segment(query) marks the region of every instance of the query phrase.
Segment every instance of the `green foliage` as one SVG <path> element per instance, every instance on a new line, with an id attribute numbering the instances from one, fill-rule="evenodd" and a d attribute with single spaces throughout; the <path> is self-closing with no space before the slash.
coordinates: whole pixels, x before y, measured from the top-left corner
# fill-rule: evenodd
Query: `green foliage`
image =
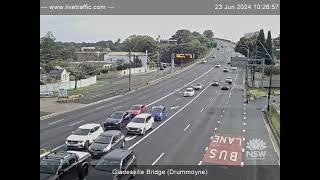
<path id="1" fill-rule="evenodd" d="M 214 34 L 212 30 L 205 30 L 203 33 L 204 37 L 205 37 L 210 40 L 213 40 Z"/>
<path id="2" fill-rule="evenodd" d="M 268 35 L 266 41 L 266 45 L 265 47 L 268 52 L 272 58 L 273 55 L 272 50 L 272 42 L 271 33 L 272 32 L 268 31 Z M 272 61 L 268 55 L 266 58 L 266 62 L 265 62 L 267 65 L 271 64 L 271 60 Z"/>
<path id="3" fill-rule="evenodd" d="M 151 53 L 156 51 L 159 47 L 159 46 L 158 42 L 153 39 L 152 37 L 148 36 L 137 35 L 133 35 L 129 37 L 123 42 L 124 51 L 129 51 L 144 52 L 147 50 Z"/>

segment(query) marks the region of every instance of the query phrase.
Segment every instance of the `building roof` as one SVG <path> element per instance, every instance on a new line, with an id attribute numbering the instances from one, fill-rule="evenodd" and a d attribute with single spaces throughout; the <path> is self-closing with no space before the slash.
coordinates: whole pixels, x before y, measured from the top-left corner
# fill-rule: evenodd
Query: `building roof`
<path id="1" fill-rule="evenodd" d="M 64 70 L 65 69 L 53 69 L 55 70 L 51 70 L 49 73 L 50 76 L 56 76 L 61 75 Z"/>

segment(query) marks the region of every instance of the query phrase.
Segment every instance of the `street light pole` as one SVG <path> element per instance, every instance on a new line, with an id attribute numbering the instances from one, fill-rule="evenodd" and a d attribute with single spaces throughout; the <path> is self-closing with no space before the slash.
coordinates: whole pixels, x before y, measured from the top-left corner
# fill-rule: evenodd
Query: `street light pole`
<path id="1" fill-rule="evenodd" d="M 266 52 L 269 57 L 271 61 L 270 77 L 269 82 L 268 97 L 268 102 L 267 109 L 269 112 L 270 108 L 270 103 L 271 87 L 272 78 L 273 62 L 273 58 L 266 49 L 263 45 L 259 40 L 257 40 L 261 45 Z"/>
<path id="2" fill-rule="evenodd" d="M 131 49 L 129 52 L 129 91 L 131 91 Z"/>

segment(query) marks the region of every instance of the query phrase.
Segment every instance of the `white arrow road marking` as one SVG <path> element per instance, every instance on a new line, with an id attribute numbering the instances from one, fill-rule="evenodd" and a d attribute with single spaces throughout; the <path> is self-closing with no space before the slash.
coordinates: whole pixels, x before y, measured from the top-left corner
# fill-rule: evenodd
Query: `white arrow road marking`
<path id="1" fill-rule="evenodd" d="M 163 152 L 152 164 L 152 166 L 157 163 L 157 162 L 164 154 Z"/>
<path id="2" fill-rule="evenodd" d="M 82 121 L 79 121 L 75 123 L 68 125 L 71 126 L 72 126 L 80 123 L 84 121 L 85 120 L 80 120 Z"/>
<path id="3" fill-rule="evenodd" d="M 136 137 L 138 136 L 136 135 L 134 136 L 129 136 L 125 138 L 125 141 L 129 141 L 135 138 Z"/>
<path id="4" fill-rule="evenodd" d="M 61 119 L 61 120 L 54 121 L 54 122 L 48 124 L 50 125 L 63 121 L 65 119 Z"/>
<path id="5" fill-rule="evenodd" d="M 172 110 L 180 107 L 181 106 L 176 106 L 174 107 L 169 108 Z"/>

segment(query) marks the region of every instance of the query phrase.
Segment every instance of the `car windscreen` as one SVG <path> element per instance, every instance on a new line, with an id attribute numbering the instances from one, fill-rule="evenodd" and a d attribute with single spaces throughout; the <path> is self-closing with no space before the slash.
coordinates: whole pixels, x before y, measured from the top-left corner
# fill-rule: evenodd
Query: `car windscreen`
<path id="1" fill-rule="evenodd" d="M 94 140 L 95 143 L 106 144 L 110 144 L 111 140 L 112 140 L 112 136 L 103 136 L 101 135 L 97 137 L 98 138 Z"/>
<path id="2" fill-rule="evenodd" d="M 186 89 L 186 92 L 192 92 L 192 89 Z"/>
<path id="3" fill-rule="evenodd" d="M 110 172 L 114 170 L 115 169 L 119 169 L 120 167 L 120 162 L 121 161 L 117 160 L 101 159 L 97 164 L 95 167 L 95 169 L 100 170 L 106 171 L 110 171 Z"/>
<path id="4" fill-rule="evenodd" d="M 152 108 L 152 113 L 158 113 L 162 112 L 162 108 Z"/>
<path id="5" fill-rule="evenodd" d="M 117 119 L 121 119 L 123 114 L 122 112 L 118 112 L 116 113 L 112 113 L 112 116 L 111 114 L 110 118 Z"/>
<path id="6" fill-rule="evenodd" d="M 74 133 L 74 135 L 88 135 L 90 131 L 90 129 L 84 129 L 78 128 Z"/>
<path id="7" fill-rule="evenodd" d="M 145 121 L 145 119 L 143 118 L 136 117 L 132 119 L 132 122 L 139 123 L 144 123 Z"/>
<path id="8" fill-rule="evenodd" d="M 132 110 L 140 110 L 140 106 L 133 106 L 129 109 Z"/>
<path id="9" fill-rule="evenodd" d="M 56 160 L 43 160 L 41 161 L 40 162 L 40 173 L 52 174 L 56 174 L 58 168 L 60 164 L 60 162 Z"/>

